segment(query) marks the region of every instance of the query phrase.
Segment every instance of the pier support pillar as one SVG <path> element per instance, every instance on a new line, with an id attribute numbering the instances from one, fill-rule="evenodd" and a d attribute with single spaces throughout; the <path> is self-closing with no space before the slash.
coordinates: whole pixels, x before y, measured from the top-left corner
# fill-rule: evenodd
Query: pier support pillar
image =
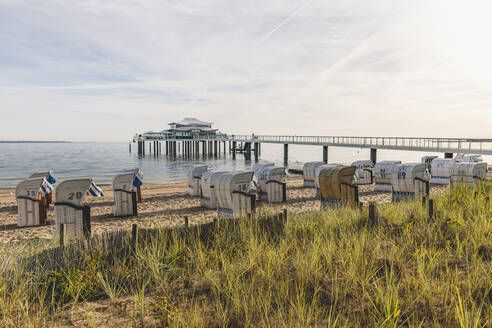
<path id="1" fill-rule="evenodd" d="M 328 146 L 323 146 L 323 161 L 326 165 L 328 162 Z"/>
<path id="2" fill-rule="evenodd" d="M 375 165 L 377 161 L 377 149 L 373 148 L 371 148 L 370 153 L 370 158 L 371 162 Z"/>
<path id="3" fill-rule="evenodd" d="M 444 156 L 444 158 L 448 159 L 452 159 L 453 157 L 453 153 L 445 153 Z"/>
<path id="4" fill-rule="evenodd" d="M 256 142 L 254 144 L 254 155 L 256 160 L 258 159 L 259 153 L 259 144 L 260 143 Z"/>
<path id="5" fill-rule="evenodd" d="M 168 152 L 169 143 L 167 140 L 165 143 L 165 155 L 169 155 L 168 154 L 169 150 Z"/>
<path id="6" fill-rule="evenodd" d="M 249 160 L 251 159 L 251 142 L 246 142 L 244 145 L 244 151 L 246 159 Z"/>
<path id="7" fill-rule="evenodd" d="M 214 156 L 217 156 L 217 149 L 218 145 L 217 141 L 213 141 L 213 150 Z"/>
<path id="8" fill-rule="evenodd" d="M 223 141 L 223 151 L 225 155 L 226 153 L 226 141 Z"/>
<path id="9" fill-rule="evenodd" d="M 288 163 L 288 146 L 289 146 L 288 144 L 284 144 L 284 165 L 287 165 Z"/>
<path id="10" fill-rule="evenodd" d="M 236 141 L 233 141 L 232 144 L 232 151 L 233 159 L 235 159 L 236 155 L 236 145 L 237 145 Z"/>

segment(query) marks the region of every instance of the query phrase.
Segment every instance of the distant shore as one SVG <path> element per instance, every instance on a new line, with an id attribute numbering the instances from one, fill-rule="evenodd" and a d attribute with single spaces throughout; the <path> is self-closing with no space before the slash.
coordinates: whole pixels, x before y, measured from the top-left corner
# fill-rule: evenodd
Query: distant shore
<path id="1" fill-rule="evenodd" d="M 72 143 L 69 141 L 36 141 L 20 140 L 8 141 L 4 140 L 0 140 L 0 143 Z"/>

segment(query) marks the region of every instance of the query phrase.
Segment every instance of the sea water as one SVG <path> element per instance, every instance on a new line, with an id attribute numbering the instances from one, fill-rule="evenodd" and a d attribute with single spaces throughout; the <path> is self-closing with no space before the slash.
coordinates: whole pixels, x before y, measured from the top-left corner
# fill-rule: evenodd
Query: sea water
<path id="1" fill-rule="evenodd" d="M 110 184 L 114 176 L 123 169 L 139 167 L 144 173 L 144 183 L 157 183 L 185 181 L 188 167 L 192 164 L 199 163 L 204 163 L 208 165 L 210 170 L 233 171 L 250 170 L 255 163 L 254 156 L 249 161 L 242 153 L 237 153 L 235 160 L 227 148 L 225 155 L 221 147 L 221 153 L 214 155 L 199 155 L 191 157 L 181 155 L 175 156 L 149 154 L 149 143 L 147 143 L 147 151 L 144 157 L 138 156 L 135 143 L 130 154 L 127 142 L 112 143 L 98 142 L 89 143 L 0 143 L 0 188 L 14 188 L 19 182 L 33 173 L 52 170 L 59 180 L 88 177 L 95 179 L 96 183 L 103 185 Z M 322 146 L 315 146 L 289 145 L 289 167 L 301 168 L 304 162 L 322 160 Z M 355 160 L 371 158 L 369 149 L 329 147 L 328 158 L 329 163 L 349 164 Z M 421 157 L 428 155 L 444 155 L 439 153 L 429 153 L 387 150 L 378 150 L 377 160 L 400 160 L 404 162 L 420 162 Z M 259 161 L 272 161 L 279 165 L 283 165 L 283 144 L 262 144 Z M 484 161 L 492 162 L 491 156 L 484 156 Z M 161 143 L 162 150 L 164 154 L 164 143 Z"/>

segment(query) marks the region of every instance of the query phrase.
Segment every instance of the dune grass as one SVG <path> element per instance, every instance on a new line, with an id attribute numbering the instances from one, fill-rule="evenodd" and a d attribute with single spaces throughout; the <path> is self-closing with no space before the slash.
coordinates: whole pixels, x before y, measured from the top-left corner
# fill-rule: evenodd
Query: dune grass
<path id="1" fill-rule="evenodd" d="M 74 243 L 60 251 L 54 243 L 32 243 L 3 246 L 0 250 L 0 326 L 51 326 L 63 323 L 64 314 L 89 302 L 104 302 L 117 304 L 120 299 L 129 299 L 132 306 L 116 314 L 134 326 L 222 327 L 492 327 L 492 321 L 492 185 L 484 184 L 475 188 L 459 188 L 435 198 L 435 217 L 429 220 L 427 210 L 419 201 L 380 205 L 379 212 L 390 223 L 386 226 L 375 225 L 368 221 L 367 207 L 360 209 L 339 208 L 290 216 L 284 227 L 280 220 L 255 219 L 221 220 L 218 226 L 211 224 L 185 229 L 140 231 L 137 249 L 132 248 L 129 234 L 124 232 L 96 237 L 90 242 Z M 265 218 L 273 216 L 266 209 L 256 216 Z M 86 325 L 101 325 L 88 319 Z"/>

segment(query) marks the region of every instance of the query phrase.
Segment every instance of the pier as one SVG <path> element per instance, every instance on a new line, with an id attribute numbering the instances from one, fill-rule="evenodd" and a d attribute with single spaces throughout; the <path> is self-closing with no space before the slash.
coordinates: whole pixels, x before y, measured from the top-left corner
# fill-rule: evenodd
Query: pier
<path id="1" fill-rule="evenodd" d="M 138 136 L 138 151 L 139 155 L 145 155 L 145 145 L 150 143 L 149 150 L 156 154 L 160 154 L 162 142 L 166 155 L 216 154 L 228 151 L 234 155 L 238 152 L 243 152 L 248 158 L 253 154 L 256 159 L 261 153 L 261 143 L 284 144 L 284 163 L 288 163 L 288 155 L 289 145 L 321 146 L 323 156 L 323 161 L 328 162 L 328 151 L 329 147 L 365 148 L 370 150 L 370 158 L 373 163 L 377 163 L 377 150 L 381 149 L 405 151 L 434 152 L 444 153 L 444 158 L 451 158 L 457 153 L 469 154 L 492 155 L 492 139 L 478 138 L 428 138 L 406 137 L 366 137 L 344 136 L 298 136 L 276 135 L 234 135 L 218 134 L 214 137 L 181 139 L 177 138 L 170 138 L 166 134 L 143 134 Z"/>

